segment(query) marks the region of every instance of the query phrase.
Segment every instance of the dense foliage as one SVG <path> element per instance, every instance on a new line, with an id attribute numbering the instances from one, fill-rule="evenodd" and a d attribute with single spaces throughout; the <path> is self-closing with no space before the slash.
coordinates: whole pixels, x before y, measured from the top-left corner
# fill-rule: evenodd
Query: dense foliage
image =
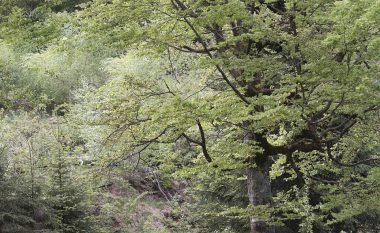
<path id="1" fill-rule="evenodd" d="M 380 68 L 380 2 L 376 0 L 319 0 L 311 1 L 289 0 L 109 0 L 77 1 L 65 0 L 29 1 L 0 1 L 0 162 L 0 232 L 26 232 L 37 231 L 66 232 L 355 232 L 377 232 L 380 228 L 380 82 L 379 78 Z"/>

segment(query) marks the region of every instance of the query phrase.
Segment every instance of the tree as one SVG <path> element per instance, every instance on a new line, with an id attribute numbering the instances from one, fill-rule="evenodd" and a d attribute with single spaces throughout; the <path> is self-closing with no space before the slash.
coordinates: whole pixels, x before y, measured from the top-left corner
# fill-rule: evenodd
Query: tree
<path id="1" fill-rule="evenodd" d="M 85 178 L 86 172 L 76 168 L 80 163 L 78 158 L 84 153 L 81 149 L 80 141 L 76 141 L 73 133 L 69 131 L 70 129 L 67 124 L 62 126 L 62 119 L 57 118 L 55 122 L 56 130 L 54 135 L 55 139 L 55 144 L 51 145 L 49 151 L 51 156 L 48 162 L 48 166 L 50 178 L 50 183 L 48 192 L 51 203 L 56 212 L 57 222 L 55 227 L 57 228 L 59 232 L 81 232 L 96 231 L 94 226 L 92 224 L 90 216 L 90 207 L 88 204 L 92 203 L 90 194 L 92 189 L 88 186 L 88 180 Z"/>
<path id="2" fill-rule="evenodd" d="M 379 85 L 376 76 L 379 70 L 378 56 L 375 52 L 379 50 L 378 29 L 379 18 L 376 13 L 379 8 L 379 2 L 371 0 L 351 1 L 237 1 L 126 1 L 95 1 L 83 14 L 83 22 L 88 25 L 88 32 L 108 30 L 100 39 L 120 47 L 134 48 L 139 52 L 143 49 L 149 60 L 159 57 L 168 61 L 159 67 L 148 62 L 143 74 L 128 70 L 99 90 L 92 98 L 93 112 L 98 124 L 109 124 L 109 135 L 118 137 L 124 145 L 120 156 L 109 161 L 107 166 L 111 166 L 131 157 L 139 157 L 145 152 L 167 148 L 155 144 L 165 144 L 186 140 L 190 145 L 198 147 L 203 159 L 197 157 L 178 167 L 190 166 L 189 174 L 206 177 L 213 182 L 230 174 L 245 174 L 247 195 L 245 200 L 254 210 L 248 211 L 250 232 L 273 232 L 272 222 L 277 218 L 290 225 L 291 221 L 298 223 L 295 230 L 308 232 L 328 227 L 327 222 L 333 217 L 319 213 L 319 208 L 325 204 L 323 191 L 319 190 L 319 183 L 340 184 L 334 187 L 343 190 L 357 181 L 341 169 L 349 166 L 349 172 L 364 164 L 368 169 L 358 177 L 373 173 L 379 159 L 375 152 L 363 153 L 368 150 L 353 143 L 364 129 L 367 134 L 377 138 L 379 133 L 374 127 L 366 127 L 367 121 L 378 122 L 379 106 Z M 174 52 L 180 59 L 187 56 L 185 64 L 176 64 L 173 60 Z M 271 172 L 277 177 L 275 183 L 270 177 Z M 344 210 L 344 205 L 339 205 L 338 213 Z M 167 149 L 161 155 L 166 156 Z M 263 210 L 262 205 L 270 212 Z"/>
<path id="3" fill-rule="evenodd" d="M 0 121 L 1 143 L 0 183 L 2 187 L 0 194 L 1 198 L 0 205 L 0 228 L 2 232 L 30 231 L 48 229 L 63 232 L 96 232 L 96 227 L 92 223 L 90 207 L 92 202 L 91 196 L 92 192 L 87 175 L 87 170 L 79 168 L 79 157 L 84 156 L 79 139 L 75 137 L 75 132 L 67 123 L 64 127 L 60 127 L 57 136 L 57 121 L 62 120 L 56 117 L 47 118 L 39 114 L 18 111 L 18 113 L 8 113 L 1 117 Z"/>

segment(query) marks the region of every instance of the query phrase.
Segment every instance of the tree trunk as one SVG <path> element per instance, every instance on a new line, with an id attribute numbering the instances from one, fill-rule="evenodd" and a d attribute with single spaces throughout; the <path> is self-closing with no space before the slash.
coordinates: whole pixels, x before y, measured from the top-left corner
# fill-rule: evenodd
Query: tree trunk
<path id="1" fill-rule="evenodd" d="M 272 197 L 271 186 L 269 176 L 269 161 L 262 161 L 254 163 L 253 159 L 250 159 L 250 164 L 256 167 L 247 167 L 247 187 L 249 203 L 253 206 L 263 205 L 271 203 Z M 274 233 L 274 228 L 270 226 L 263 220 L 257 217 L 253 214 L 250 218 L 250 233 Z"/>

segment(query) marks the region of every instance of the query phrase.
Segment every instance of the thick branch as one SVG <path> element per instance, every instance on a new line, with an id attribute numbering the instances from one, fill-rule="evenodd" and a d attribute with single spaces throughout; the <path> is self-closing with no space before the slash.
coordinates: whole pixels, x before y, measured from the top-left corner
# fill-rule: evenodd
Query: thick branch
<path id="1" fill-rule="evenodd" d="M 208 162 L 212 162 L 212 160 L 207 150 L 206 141 L 204 131 L 202 126 L 199 120 L 197 120 L 197 123 L 201 137 L 202 143 L 202 150 L 205 158 Z"/>
<path id="2" fill-rule="evenodd" d="M 205 134 L 202 126 L 199 120 L 197 120 L 197 125 L 200 133 L 201 139 L 201 141 L 196 140 L 191 138 L 187 135 L 184 133 L 181 135 L 184 137 L 190 142 L 191 142 L 197 145 L 201 146 L 203 154 L 208 163 L 212 162 L 212 158 L 210 156 L 207 149 L 206 140 Z"/>
<path id="3" fill-rule="evenodd" d="M 256 139 L 260 144 L 264 150 L 264 153 L 269 156 L 274 155 L 282 154 L 287 155 L 294 153 L 295 151 L 306 152 L 311 152 L 316 150 L 320 151 L 321 147 L 319 143 L 315 142 L 310 139 L 302 139 L 292 143 L 286 145 L 278 146 L 273 145 L 268 142 L 266 138 L 262 135 L 256 135 Z"/>

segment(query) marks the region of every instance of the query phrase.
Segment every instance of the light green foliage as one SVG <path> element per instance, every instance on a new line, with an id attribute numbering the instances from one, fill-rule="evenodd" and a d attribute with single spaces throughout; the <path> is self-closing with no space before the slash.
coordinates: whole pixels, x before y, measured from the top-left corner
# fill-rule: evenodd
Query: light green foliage
<path id="1" fill-rule="evenodd" d="M 378 59 L 378 17 L 375 12 L 379 7 L 377 1 L 315 1 L 311 2 L 287 1 L 283 6 L 277 1 L 255 2 L 254 6 L 245 1 L 215 1 L 208 3 L 204 1 L 117 1 L 107 4 L 103 1 L 95 1 L 82 15 L 87 31 L 106 30 L 110 36 L 99 37 L 99 41 L 106 41 L 117 48 L 133 44 L 135 49 L 127 52 L 129 59 L 123 68 L 117 63 L 106 64 L 111 77 L 116 77 L 98 91 L 90 92 L 91 122 L 108 123 L 113 149 L 115 140 L 120 143 L 121 157 L 106 157 L 106 164 L 130 158 L 128 155 L 140 156 L 149 163 L 159 161 L 162 171 L 174 172 L 175 176 L 190 179 L 193 187 L 189 200 L 195 206 L 193 216 L 200 216 L 195 222 L 204 220 L 209 229 L 223 229 L 221 222 L 231 225 L 224 217 L 232 219 L 235 215 L 243 217 L 247 202 L 244 198 L 244 170 L 248 158 L 264 154 L 272 163 L 272 188 L 278 213 L 290 211 L 283 223 L 291 219 L 299 219 L 299 231 L 310 232 L 316 229 L 328 229 L 327 218 L 318 211 L 324 195 L 319 183 L 325 181 L 333 186 L 347 180 L 350 171 L 359 177 L 373 169 L 373 165 L 367 165 L 365 172 L 355 165 L 346 169 L 341 163 L 349 164 L 364 158 L 357 155 L 357 151 L 362 148 L 368 159 L 377 159 L 377 153 L 363 148 L 372 148 L 371 143 L 361 144 L 358 134 L 360 130 L 377 139 L 378 133 L 374 127 L 378 121 L 379 86 L 376 76 L 379 70 Z M 206 164 L 207 156 L 197 143 L 200 139 L 197 121 L 201 123 L 207 139 L 206 148 L 213 161 Z M 262 139 L 253 140 L 248 143 L 243 137 L 249 130 Z M 196 141 L 181 144 L 184 132 Z M 173 51 L 170 61 L 166 56 L 169 51 Z M 180 62 L 187 57 L 186 67 Z M 176 142 L 171 149 L 167 142 Z M 337 203 L 344 213 L 344 205 Z M 125 14 L 123 9 L 129 9 L 129 14 Z M 279 151 L 270 155 L 271 149 Z M 221 226 L 211 226 L 211 221 Z M 345 220 L 358 216 L 353 214 Z M 168 72 L 174 77 L 165 77 Z M 144 63 L 150 68 L 140 67 Z M 375 138 L 373 145 L 379 144 Z M 179 78 L 178 84 L 173 78 Z"/>
<path id="2" fill-rule="evenodd" d="M 256 1 L 236 0 L 158 0 L 30 1 L 1 1 L 0 6 L 0 81 L 0 106 L 3 115 L 0 122 L 0 182 L 5 188 L 0 194 L 7 199 L 26 201 L 34 211 L 38 203 L 49 209 L 49 218 L 40 221 L 18 206 L 12 213 L 0 212 L 0 219 L 17 219 L 17 226 L 23 227 L 21 215 L 34 226 L 39 222 L 59 232 L 256 232 L 255 227 L 265 225 L 263 232 L 375 232 L 379 225 L 379 125 L 380 81 L 379 0 Z"/>
<path id="3" fill-rule="evenodd" d="M 86 50 L 86 42 L 75 35 L 67 35 L 71 38 L 66 40 L 43 51 L 32 53 L 19 52 L 12 46 L 4 42 L 0 46 L 2 51 L 0 60 L 2 87 L 1 86 L 0 107 L 8 109 L 14 109 L 21 108 L 26 110 L 37 109 L 52 112 L 56 106 L 73 100 L 74 90 L 84 86 L 91 86 L 96 87 L 102 84 L 106 78 L 105 74 L 100 68 L 103 57 L 106 53 L 105 50 L 93 52 Z"/>
<path id="4" fill-rule="evenodd" d="M 71 92 L 84 84 L 98 86 L 102 81 L 102 71 L 98 69 L 99 61 L 94 55 L 81 50 L 77 47 L 71 47 L 69 42 L 68 42 L 56 47 L 52 47 L 47 50 L 40 53 L 29 54 L 23 57 L 25 70 L 29 75 L 31 88 L 38 90 L 46 95 L 51 100 L 58 104 L 62 103 L 66 103 L 70 101 Z M 71 49 L 63 49 L 68 46 Z"/>

